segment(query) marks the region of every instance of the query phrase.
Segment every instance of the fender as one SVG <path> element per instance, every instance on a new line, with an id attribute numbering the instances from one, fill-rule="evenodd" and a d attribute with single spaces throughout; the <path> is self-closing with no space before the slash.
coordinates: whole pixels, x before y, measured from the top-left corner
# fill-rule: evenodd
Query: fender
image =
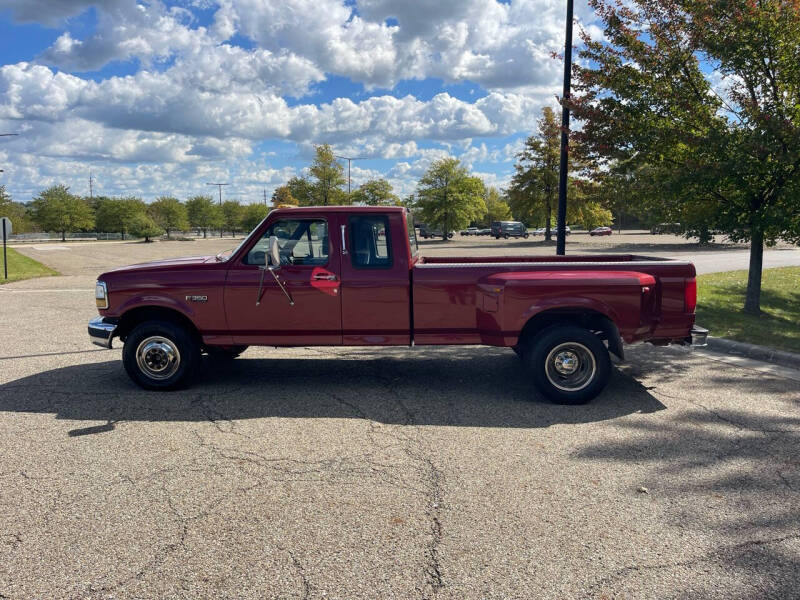
<path id="1" fill-rule="evenodd" d="M 150 307 L 156 307 L 165 308 L 177 311 L 196 325 L 197 312 L 188 303 L 177 300 L 171 296 L 148 293 L 129 297 L 113 311 L 113 315 L 109 311 L 108 316 L 121 317 L 126 313 L 134 309 Z"/>
<path id="2" fill-rule="evenodd" d="M 518 317 L 514 325 L 515 331 L 520 331 L 531 318 L 548 310 L 581 311 L 589 310 L 601 314 L 613 324 L 617 324 L 617 315 L 615 310 L 607 304 L 596 299 L 581 297 L 554 297 L 545 299 L 532 305 Z"/>

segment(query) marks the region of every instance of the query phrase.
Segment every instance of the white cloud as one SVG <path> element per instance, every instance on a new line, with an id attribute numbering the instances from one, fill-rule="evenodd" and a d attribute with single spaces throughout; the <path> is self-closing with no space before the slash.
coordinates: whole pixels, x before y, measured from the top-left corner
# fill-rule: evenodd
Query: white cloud
<path id="1" fill-rule="evenodd" d="M 199 179 L 237 178 L 247 195 L 282 183 L 310 158 L 315 143 L 331 143 L 339 153 L 393 161 L 384 174 L 401 194 L 408 194 L 431 162 L 449 153 L 483 169 L 513 160 L 519 141 L 501 147 L 487 140 L 531 133 L 542 108 L 559 92 L 561 67 L 549 54 L 562 49 L 564 9 L 563 0 L 441 0 L 425 2 L 402 0 L 179 0 L 168 3 L 161 0 L 0 0 L 0 10 L 8 10 L 14 20 L 62 28 L 55 42 L 32 62 L 0 65 L 0 127 L 26 134 L 0 146 L 7 179 L 26 191 L 60 179 L 83 186 L 89 164 L 114 192 L 171 193 L 191 189 Z M 404 89 L 429 78 L 478 84 L 477 92 L 466 101 L 456 92 L 397 97 L 395 84 L 405 80 Z M 80 74 L 123 60 L 135 68 L 133 75 L 91 79 Z M 601 36 L 584 1 L 579 0 L 575 15 L 590 33 Z M 88 33 L 70 23 L 93 6 L 97 24 Z M 352 168 L 354 185 L 381 173 L 361 161 Z M 270 157 L 258 147 L 259 143 L 284 140 L 288 151 Z M 334 76 L 348 79 L 346 95 L 330 98 L 338 83 L 322 84 Z M 193 9 L 213 10 L 212 23 L 200 27 Z M 284 166 L 288 155 L 298 164 L 298 168 Z M 326 102 L 313 101 L 319 88 Z M 486 176 L 502 184 L 503 175 Z M 362 83 L 367 93 L 351 91 Z M 241 46 L 242 36 L 253 43 Z"/>

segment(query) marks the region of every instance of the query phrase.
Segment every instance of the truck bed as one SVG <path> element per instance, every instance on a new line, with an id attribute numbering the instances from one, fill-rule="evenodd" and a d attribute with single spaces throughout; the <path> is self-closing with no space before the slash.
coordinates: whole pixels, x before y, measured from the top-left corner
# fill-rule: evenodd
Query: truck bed
<path id="1" fill-rule="evenodd" d="M 686 281 L 696 275 L 690 262 L 631 254 L 606 254 L 602 255 L 465 257 L 422 257 L 411 269 L 415 344 L 483 344 L 513 346 L 517 344 L 521 330 L 529 319 L 545 311 L 582 311 L 607 317 L 618 326 L 623 340 L 630 342 L 648 339 L 671 339 L 685 335 L 687 318 L 684 294 Z"/>

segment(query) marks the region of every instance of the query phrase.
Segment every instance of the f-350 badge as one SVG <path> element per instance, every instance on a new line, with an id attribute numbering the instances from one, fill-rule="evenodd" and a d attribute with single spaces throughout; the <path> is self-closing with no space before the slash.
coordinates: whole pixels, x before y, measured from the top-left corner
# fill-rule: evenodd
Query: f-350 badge
<path id="1" fill-rule="evenodd" d="M 204 303 L 208 301 L 208 296 L 204 295 L 189 295 L 185 296 L 186 301 Z"/>

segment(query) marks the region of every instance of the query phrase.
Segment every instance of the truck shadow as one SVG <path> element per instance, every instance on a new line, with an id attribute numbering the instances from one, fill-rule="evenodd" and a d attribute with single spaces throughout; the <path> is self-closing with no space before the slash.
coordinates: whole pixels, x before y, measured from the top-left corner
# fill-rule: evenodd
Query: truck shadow
<path id="1" fill-rule="evenodd" d="M 215 363 L 204 356 L 201 376 L 189 390 L 162 393 L 142 391 L 128 379 L 119 360 L 70 366 L 39 373 L 0 385 L 0 412 L 54 413 L 55 418 L 79 421 L 105 421 L 107 425 L 73 430 L 72 435 L 109 432 L 118 421 L 197 421 L 269 418 L 353 418 L 398 425 L 535 428 L 561 424 L 578 424 L 608 420 L 635 413 L 652 413 L 666 408 L 638 382 L 615 369 L 608 388 L 588 406 L 558 406 L 537 395 L 511 350 L 480 347 L 453 349 L 385 349 L 378 352 L 368 349 L 313 349 L 317 357 L 298 356 L 298 351 L 250 351 L 258 355 L 274 352 L 274 358 L 242 358 L 226 363 Z"/>

